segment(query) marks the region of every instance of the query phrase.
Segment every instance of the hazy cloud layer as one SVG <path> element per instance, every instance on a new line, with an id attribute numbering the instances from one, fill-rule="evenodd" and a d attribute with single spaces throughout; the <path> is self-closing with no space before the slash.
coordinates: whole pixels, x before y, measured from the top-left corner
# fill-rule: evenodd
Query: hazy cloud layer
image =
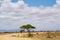
<path id="1" fill-rule="evenodd" d="M 12 3 L 11 0 L 2 0 L 2 3 L 0 9 L 0 29 L 7 29 L 5 28 L 9 29 L 13 29 L 17 28 L 22 25 L 25 24 L 32 24 L 37 27 L 37 30 L 60 30 L 60 0 L 56 0 L 56 4 L 51 7 L 46 7 L 42 6 L 38 7 L 29 7 L 28 4 L 24 3 L 24 1 L 22 0 L 20 0 L 16 3 Z"/>

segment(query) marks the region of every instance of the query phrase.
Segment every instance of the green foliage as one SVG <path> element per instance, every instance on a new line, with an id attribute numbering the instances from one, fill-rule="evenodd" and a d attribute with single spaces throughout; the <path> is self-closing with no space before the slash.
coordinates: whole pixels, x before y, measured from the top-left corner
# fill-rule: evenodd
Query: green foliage
<path id="1" fill-rule="evenodd" d="M 19 28 L 26 29 L 35 29 L 35 27 L 29 24 L 25 25 L 23 25 Z"/>
<path id="2" fill-rule="evenodd" d="M 31 37 L 31 32 L 30 31 L 31 29 L 35 29 L 35 27 L 29 24 L 25 25 L 23 25 L 19 28 L 24 29 L 26 29 L 28 32 L 28 37 Z"/>

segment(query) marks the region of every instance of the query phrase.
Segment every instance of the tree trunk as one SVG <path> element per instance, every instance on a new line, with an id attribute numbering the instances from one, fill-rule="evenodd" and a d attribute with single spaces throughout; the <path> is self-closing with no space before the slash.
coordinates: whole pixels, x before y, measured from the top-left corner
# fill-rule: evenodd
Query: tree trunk
<path id="1" fill-rule="evenodd" d="M 29 29 L 28 30 L 28 37 L 31 37 L 31 33 Z"/>

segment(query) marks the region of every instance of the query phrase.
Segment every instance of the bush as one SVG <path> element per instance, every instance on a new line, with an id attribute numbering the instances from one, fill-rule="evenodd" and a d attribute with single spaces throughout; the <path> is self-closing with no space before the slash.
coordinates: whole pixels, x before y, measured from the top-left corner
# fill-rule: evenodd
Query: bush
<path id="1" fill-rule="evenodd" d="M 47 38 L 51 38 L 50 32 L 47 32 Z"/>

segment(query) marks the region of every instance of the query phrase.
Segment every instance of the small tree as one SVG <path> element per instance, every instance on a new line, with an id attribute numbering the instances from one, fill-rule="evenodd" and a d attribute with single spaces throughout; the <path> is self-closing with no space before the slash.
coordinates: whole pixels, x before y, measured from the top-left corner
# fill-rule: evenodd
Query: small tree
<path id="1" fill-rule="evenodd" d="M 26 29 L 28 32 L 28 37 L 32 36 L 31 35 L 30 29 L 31 31 L 31 29 L 35 29 L 35 27 L 29 24 L 25 25 L 23 25 L 19 28 L 24 29 Z"/>

